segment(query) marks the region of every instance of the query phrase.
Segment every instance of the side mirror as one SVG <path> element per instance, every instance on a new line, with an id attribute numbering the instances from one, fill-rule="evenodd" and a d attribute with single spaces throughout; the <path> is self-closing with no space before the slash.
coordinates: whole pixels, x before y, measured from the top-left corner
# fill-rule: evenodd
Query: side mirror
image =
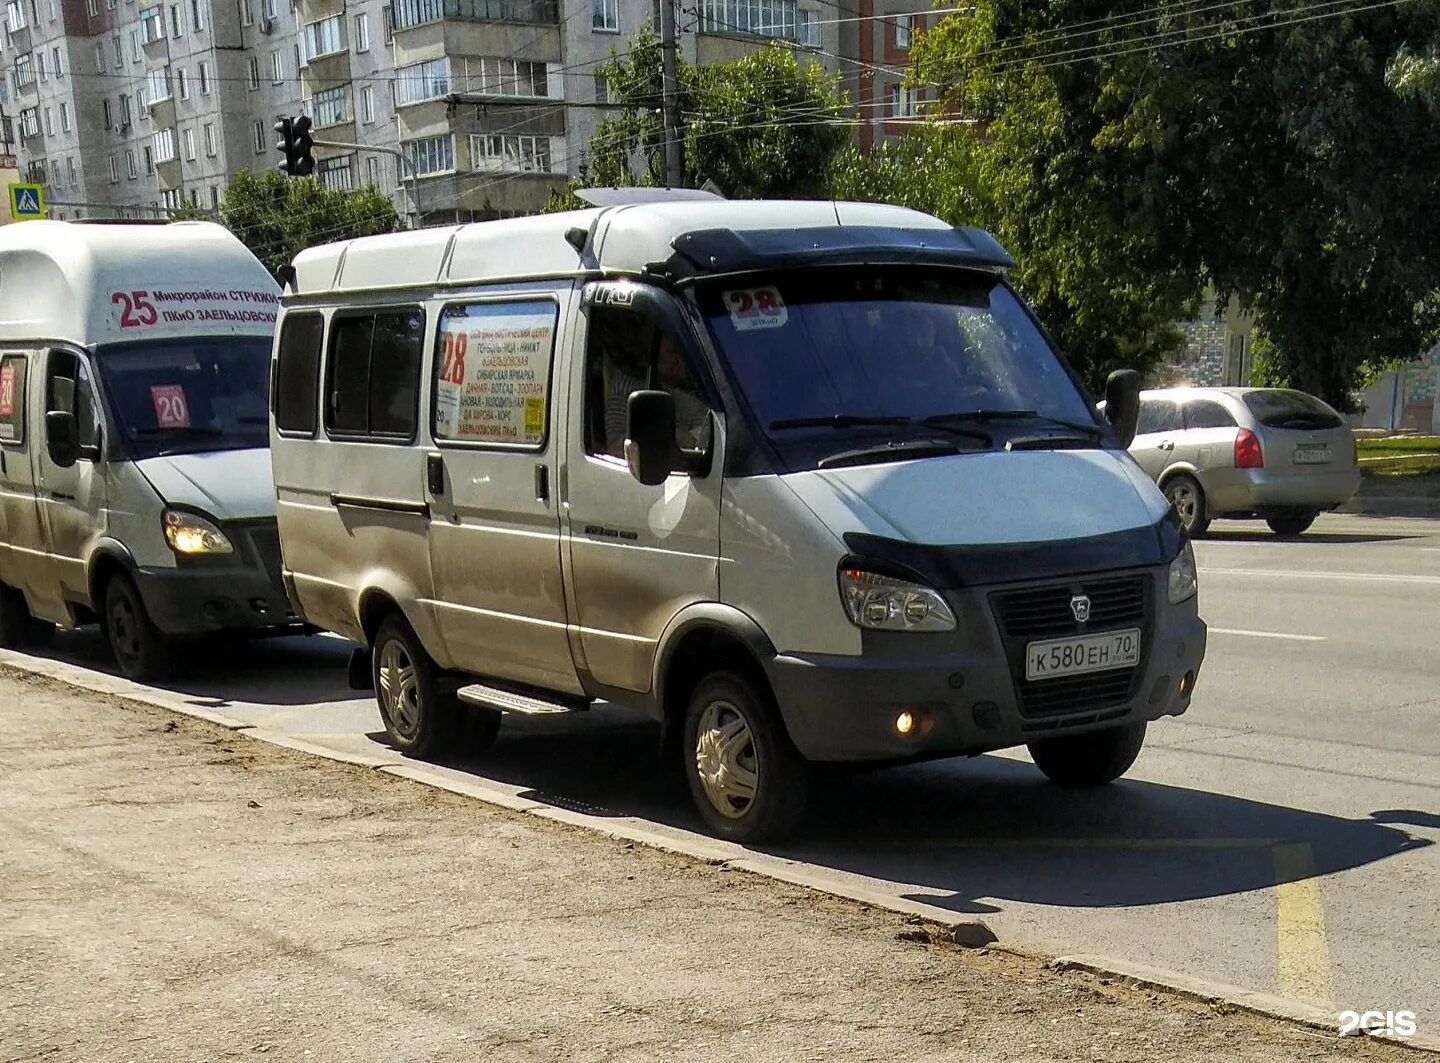
<path id="1" fill-rule="evenodd" d="M 1113 371 L 1107 379 L 1105 392 L 1104 415 L 1113 427 L 1123 446 L 1128 448 L 1136 434 L 1139 412 L 1140 376 L 1136 371 L 1126 369 Z"/>
<path id="2" fill-rule="evenodd" d="M 46 437 L 50 457 L 55 464 L 62 468 L 69 468 L 75 465 L 80 455 L 78 423 L 74 413 L 66 410 L 51 410 L 46 413 L 45 421 Z"/>
<path id="3" fill-rule="evenodd" d="M 653 486 L 663 483 L 670 473 L 682 467 L 685 459 L 676 443 L 676 415 L 674 397 L 666 391 L 647 390 L 634 392 L 629 396 L 627 411 L 627 436 L 624 449 L 628 466 L 635 479 L 643 485 Z"/>

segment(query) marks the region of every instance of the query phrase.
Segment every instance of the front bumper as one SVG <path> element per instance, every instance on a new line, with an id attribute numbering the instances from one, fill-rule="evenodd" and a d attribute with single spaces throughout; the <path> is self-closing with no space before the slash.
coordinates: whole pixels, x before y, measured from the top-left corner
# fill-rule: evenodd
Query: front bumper
<path id="1" fill-rule="evenodd" d="M 818 761 L 894 761 L 995 751 L 1062 734 L 1077 734 L 1186 712 L 1206 648 L 1207 628 L 1196 612 L 1196 598 L 1172 607 L 1165 599 L 1165 569 L 1152 572 L 1148 584 L 1151 606 L 1144 628 L 1142 653 L 1127 694 L 1100 705 L 1048 706 L 1041 715 L 1026 707 L 1015 672 L 1016 650 L 1024 641 L 1006 637 L 988 608 L 988 595 L 982 590 L 949 593 L 964 620 L 958 632 L 932 635 L 897 634 L 875 639 L 867 631 L 865 651 L 858 657 L 782 653 L 767 663 L 767 671 L 791 739 L 807 759 Z M 918 723 L 910 735 L 897 734 L 894 721 L 902 711 L 911 711 Z M 1190 674 L 1191 687 L 1182 695 L 1179 682 Z"/>
<path id="2" fill-rule="evenodd" d="M 1292 509 L 1332 510 L 1350 500 L 1360 487 L 1361 473 L 1354 468 L 1323 471 L 1300 471 L 1216 469 L 1200 473 L 1200 480 L 1210 512 L 1215 515 L 1239 512 L 1248 513 Z"/>
<path id="3" fill-rule="evenodd" d="M 300 625 L 282 583 L 279 541 L 273 521 L 224 525 L 224 530 L 234 545 L 236 553 L 215 559 L 188 561 L 174 568 L 139 568 L 135 573 L 137 586 L 150 619 L 163 634 L 178 635 L 211 633 L 220 631 L 281 629 Z"/>

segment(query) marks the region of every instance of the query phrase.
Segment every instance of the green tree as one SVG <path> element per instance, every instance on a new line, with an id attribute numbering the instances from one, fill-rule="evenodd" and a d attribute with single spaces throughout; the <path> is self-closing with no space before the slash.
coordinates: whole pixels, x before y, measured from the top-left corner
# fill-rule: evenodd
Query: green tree
<path id="1" fill-rule="evenodd" d="M 824 196 L 831 162 L 848 141 L 851 122 L 837 79 L 812 62 L 798 63 L 790 49 L 772 44 L 734 62 L 697 67 L 679 60 L 677 71 L 679 107 L 681 113 L 685 185 L 693 187 L 711 179 L 730 198 Z M 647 26 L 631 43 L 629 51 L 600 67 L 619 110 L 601 122 L 591 143 L 590 184 L 603 186 L 658 185 L 664 182 L 661 47 Z"/>
<path id="2" fill-rule="evenodd" d="M 302 250 L 310 246 L 358 237 L 393 232 L 401 227 L 399 217 L 390 198 L 372 186 L 350 193 L 327 189 L 315 179 L 294 179 L 275 172 L 240 172 L 228 187 L 220 205 L 218 220 L 229 229 L 275 274 Z M 176 218 L 195 216 L 214 220 L 214 213 L 185 208 L 171 215 Z"/>
<path id="3" fill-rule="evenodd" d="M 1382 8 L 1360 3 L 1305 16 L 1304 8 L 1241 0 L 1219 10 L 1173 0 L 1120 16 L 1108 0 L 978 0 L 971 15 L 946 20 L 915 44 L 918 81 L 939 86 L 949 111 L 980 120 L 985 132 L 968 154 L 987 213 L 1024 258 L 1024 275 L 1042 304 L 1053 294 L 1102 325 L 1108 314 L 1089 298 L 1110 276 L 1119 303 L 1156 293 L 1171 301 L 1201 282 L 1253 309 L 1267 345 L 1266 373 L 1348 408 L 1356 385 L 1378 367 L 1410 360 L 1440 333 L 1440 126 L 1434 109 L 1435 43 L 1440 37 L 1440 2 L 1423 0 Z"/>

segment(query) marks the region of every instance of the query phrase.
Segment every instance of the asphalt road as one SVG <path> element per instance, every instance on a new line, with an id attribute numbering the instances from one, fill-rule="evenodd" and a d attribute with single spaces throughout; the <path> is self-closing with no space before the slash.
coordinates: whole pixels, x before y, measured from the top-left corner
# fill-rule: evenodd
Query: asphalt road
<path id="1" fill-rule="evenodd" d="M 1199 544 L 1202 613 L 1211 626 L 1210 650 L 1189 714 L 1153 726 L 1142 758 L 1124 781 L 1102 791 L 1078 794 L 1055 789 L 1018 753 L 825 777 L 814 802 L 807 842 L 778 852 L 806 866 L 806 876 L 982 917 L 1004 938 L 1052 952 L 1106 954 L 1341 1010 L 1414 1010 L 1423 1033 L 1440 1033 L 1440 624 L 1440 521 L 1324 517 L 1302 540 L 1282 542 L 1245 524 L 1217 523 L 1213 538 Z M 655 727 L 625 710 L 604 707 L 573 718 L 507 721 L 493 750 L 482 759 L 414 769 L 421 775 L 466 775 L 512 794 L 596 817 L 633 816 L 671 828 L 694 829 L 698 822 L 657 764 Z M 345 689 L 346 644 L 321 637 L 219 646 L 195 655 L 185 676 L 158 693 L 341 751 L 393 762 L 372 701 Z M 76 632 L 62 637 L 45 668 L 53 674 L 111 670 L 97 636 Z"/>

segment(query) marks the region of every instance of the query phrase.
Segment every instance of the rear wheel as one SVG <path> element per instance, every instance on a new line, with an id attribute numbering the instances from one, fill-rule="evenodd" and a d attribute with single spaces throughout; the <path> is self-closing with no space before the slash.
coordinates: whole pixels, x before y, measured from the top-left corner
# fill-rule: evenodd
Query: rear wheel
<path id="1" fill-rule="evenodd" d="M 427 760 L 460 750 L 479 751 L 491 746 L 498 732 L 501 714 L 492 710 L 470 710 L 460 704 L 454 693 L 441 688 L 439 670 L 407 622 L 397 614 L 383 620 L 376 635 L 371 656 L 375 692 L 383 722 L 392 745 L 403 754 Z"/>
<path id="2" fill-rule="evenodd" d="M 683 751 L 686 777 L 695 804 L 712 832 L 731 841 L 754 843 L 777 840 L 794 830 L 803 815 L 808 788 L 808 765 L 790 741 L 769 693 L 738 672 L 718 671 L 701 680 L 685 709 Z"/>
<path id="3" fill-rule="evenodd" d="M 47 646 L 53 641 L 55 626 L 51 623 L 34 618 L 30 612 L 23 593 L 15 588 L 0 584 L 0 648 L 18 649 Z"/>
<path id="4" fill-rule="evenodd" d="M 1188 475 L 1180 474 L 1165 482 L 1164 493 L 1174 509 L 1182 527 L 1192 539 L 1202 537 L 1208 529 L 1210 522 L 1204 491 L 1196 480 Z"/>
<path id="5" fill-rule="evenodd" d="M 1318 511 L 1304 510 L 1296 513 L 1268 518 L 1266 523 L 1275 534 L 1284 537 L 1295 537 L 1304 533 L 1313 523 L 1318 515 Z"/>
<path id="6" fill-rule="evenodd" d="M 1065 787 L 1094 787 L 1107 784 L 1122 776 L 1134 763 L 1141 750 L 1146 732 L 1146 723 L 1140 723 L 1083 734 L 1032 742 L 1027 747 L 1036 765 L 1052 782 Z"/>
<path id="7" fill-rule="evenodd" d="M 138 590 L 128 576 L 116 575 L 109 580 L 105 587 L 103 620 L 105 633 L 117 663 L 125 677 L 137 682 L 147 682 L 163 675 L 170 668 L 169 656 L 161 635 L 149 618 Z"/>

